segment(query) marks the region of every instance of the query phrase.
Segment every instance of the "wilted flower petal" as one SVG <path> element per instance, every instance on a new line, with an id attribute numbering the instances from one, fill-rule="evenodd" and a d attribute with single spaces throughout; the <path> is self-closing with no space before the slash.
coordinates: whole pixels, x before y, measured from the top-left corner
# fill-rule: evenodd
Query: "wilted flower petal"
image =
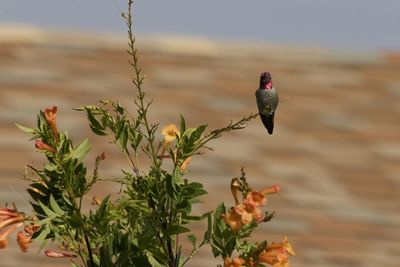
<path id="1" fill-rule="evenodd" d="M 240 190 L 240 186 L 239 179 L 236 177 L 232 179 L 231 184 L 231 191 L 235 201 L 235 205 L 238 205 L 239 204 L 238 193 Z"/>
<path id="2" fill-rule="evenodd" d="M 77 257 L 76 255 L 71 253 L 59 252 L 51 250 L 47 250 L 46 249 L 45 254 L 47 257 L 56 258 L 73 258 Z"/>
<path id="3" fill-rule="evenodd" d="M 34 224 L 35 223 L 31 223 L 29 224 L 24 226 L 24 230 L 28 235 L 32 235 L 40 229 L 40 225 Z"/>
<path id="4" fill-rule="evenodd" d="M 180 167 L 180 171 L 183 172 L 184 172 L 191 161 L 192 157 L 190 156 L 191 157 L 186 158 L 183 162 Z"/>
<path id="5" fill-rule="evenodd" d="M 92 200 L 91 203 L 93 205 L 100 205 L 101 204 L 101 200 L 96 196 L 93 196 L 91 200 Z"/>
<path id="6" fill-rule="evenodd" d="M 29 247 L 29 245 L 31 242 L 31 235 L 25 235 L 24 232 L 20 231 L 17 235 L 17 242 L 22 252 L 27 252 Z"/>

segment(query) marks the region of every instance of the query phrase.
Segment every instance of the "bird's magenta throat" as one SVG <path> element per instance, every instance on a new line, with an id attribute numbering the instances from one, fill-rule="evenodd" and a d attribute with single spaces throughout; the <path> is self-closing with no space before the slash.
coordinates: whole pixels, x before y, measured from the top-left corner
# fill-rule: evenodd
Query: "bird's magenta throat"
<path id="1" fill-rule="evenodd" d="M 264 89 L 265 89 L 269 90 L 273 88 L 273 86 L 272 81 L 269 81 L 269 82 L 265 84 Z"/>

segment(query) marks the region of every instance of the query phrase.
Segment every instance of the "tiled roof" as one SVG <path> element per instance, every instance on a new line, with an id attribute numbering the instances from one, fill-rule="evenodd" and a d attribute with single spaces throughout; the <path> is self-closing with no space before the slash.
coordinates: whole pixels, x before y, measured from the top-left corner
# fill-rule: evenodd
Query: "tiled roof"
<path id="1" fill-rule="evenodd" d="M 195 180 L 203 182 L 209 192 L 198 212 L 212 209 L 221 201 L 232 204 L 229 188 L 230 179 L 240 173 L 240 167 L 244 166 L 249 180 L 255 189 L 274 184 L 281 184 L 282 192 L 269 198 L 268 209 L 277 211 L 273 221 L 261 227 L 255 238 L 280 241 L 286 235 L 293 244 L 297 255 L 292 261 L 292 267 L 398 267 L 400 259 L 400 53 L 371 53 L 360 51 L 334 51 L 317 48 L 297 47 L 210 41 L 201 39 L 139 37 L 138 42 L 140 59 L 145 75 L 145 91 L 154 101 L 150 113 L 150 119 L 162 125 L 179 122 L 179 113 L 184 114 L 190 127 L 209 122 L 210 129 L 224 125 L 256 110 L 254 92 L 258 85 L 259 72 L 271 71 L 281 100 L 275 119 L 276 129 L 270 137 L 258 119 L 251 122 L 246 129 L 226 135 L 211 144 L 215 150 L 193 159 L 189 176 Z M 100 36 L 69 32 L 52 32 L 26 28 L 0 28 L 0 203 L 14 202 L 23 210 L 29 211 L 28 198 L 24 190 L 26 182 L 19 179 L 23 174 L 25 164 L 41 165 L 42 161 L 25 134 L 14 127 L 14 122 L 34 127 L 35 114 L 45 107 L 57 105 L 59 109 L 59 127 L 68 131 L 77 141 L 89 136 L 92 146 L 91 157 L 105 151 L 108 156 L 101 169 L 103 176 L 114 177 L 128 166 L 115 148 L 89 132 L 85 116 L 71 108 L 97 103 L 99 99 L 116 99 L 135 110 L 131 100 L 136 91 L 130 86 L 125 37 L 118 36 Z M 1 261 L 0 266 L 9 267 L 52 266 L 70 266 L 67 261 L 46 259 L 34 249 L 24 255 L 17 250 L 14 240 L 10 240 L 10 249 L 0 251 Z M 202 249 L 190 266 L 217 266 L 208 249 Z M 97 196 L 117 192 L 119 187 L 105 182 L 96 189 Z M 199 232 L 203 230 L 204 225 L 195 225 Z"/>

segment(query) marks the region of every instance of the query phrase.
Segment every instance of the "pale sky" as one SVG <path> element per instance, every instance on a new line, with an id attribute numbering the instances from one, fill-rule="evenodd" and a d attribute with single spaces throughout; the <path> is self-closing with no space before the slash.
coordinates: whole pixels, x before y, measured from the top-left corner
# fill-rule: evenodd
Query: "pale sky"
<path id="1" fill-rule="evenodd" d="M 135 28 L 138 33 L 169 35 L 181 35 L 198 36 L 214 39 L 267 42 L 290 44 L 313 45 L 342 48 L 374 50 L 379 49 L 393 49 L 400 50 L 400 0 L 263 0 L 203 0 L 199 1 L 183 0 L 138 0 L 135 9 Z M 85 31 L 110 32 L 124 32 L 125 28 L 119 13 L 126 8 L 126 0 L 0 0 L 0 24 L 8 23 L 29 24 L 49 28 L 56 28 L 77 29 Z"/>

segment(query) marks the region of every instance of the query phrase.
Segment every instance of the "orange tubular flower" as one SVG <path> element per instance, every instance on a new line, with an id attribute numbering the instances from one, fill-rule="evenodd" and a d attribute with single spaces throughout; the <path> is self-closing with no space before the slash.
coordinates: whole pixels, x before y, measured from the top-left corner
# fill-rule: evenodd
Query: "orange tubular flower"
<path id="1" fill-rule="evenodd" d="M 2 218 L 0 220 L 0 230 L 1 230 L 10 225 L 17 223 L 23 222 L 25 219 L 25 217 L 23 213 L 20 213 L 16 216 L 2 216 Z"/>
<path id="2" fill-rule="evenodd" d="M 8 242 L 7 238 L 9 234 L 19 227 L 23 225 L 23 221 L 25 220 L 25 216 L 24 213 L 21 213 L 14 209 L 4 208 L 0 208 L 0 232 L 0 245 L 0 249 L 2 249 L 6 247 L 8 243 Z M 10 225 L 14 225 L 13 226 L 6 229 L 7 230 L 1 231 Z"/>
<path id="3" fill-rule="evenodd" d="M 253 219 L 253 214 L 252 214 L 256 208 L 250 205 L 246 205 L 240 204 L 235 206 L 235 212 L 240 215 L 242 223 L 245 224 L 246 224 L 250 223 Z"/>
<path id="4" fill-rule="evenodd" d="M 0 208 L 0 216 L 13 217 L 17 216 L 20 214 L 15 210 L 11 209 L 3 207 L 4 208 Z"/>
<path id="5" fill-rule="evenodd" d="M 240 267 L 245 266 L 246 261 L 243 259 L 239 257 L 235 257 L 232 261 L 229 257 L 225 258 L 224 263 L 224 267 Z"/>
<path id="6" fill-rule="evenodd" d="M 273 185 L 273 186 L 266 188 L 261 191 L 261 193 L 265 195 L 270 194 L 276 193 L 280 191 L 280 186 L 278 185 Z"/>
<path id="7" fill-rule="evenodd" d="M 29 224 L 24 226 L 24 229 L 25 233 L 21 231 L 17 233 L 17 242 L 22 252 L 27 252 L 30 244 L 32 241 L 31 239 L 33 234 L 39 230 L 40 228 L 40 226 L 36 224 L 32 223 Z"/>
<path id="8" fill-rule="evenodd" d="M 290 255 L 294 256 L 295 254 L 293 250 L 292 245 L 288 242 L 287 237 L 285 237 L 282 243 L 271 243 L 273 244 L 267 246 L 266 250 L 260 254 L 259 258 L 259 262 L 269 264 L 273 266 L 274 267 L 289 267 L 289 264 L 288 255 Z"/>
<path id="9" fill-rule="evenodd" d="M 8 235 L 10 234 L 19 227 L 23 225 L 23 223 L 19 223 L 9 228 L 3 232 L 0 233 L 0 249 L 2 249 L 6 248 L 8 244 L 8 240 L 7 239 Z"/>
<path id="10" fill-rule="evenodd" d="M 240 267 L 245 266 L 246 261 L 243 259 L 239 257 L 233 258 L 233 260 L 232 261 L 229 257 L 225 258 L 224 263 L 224 267 Z"/>
<path id="11" fill-rule="evenodd" d="M 53 134 L 57 141 L 58 141 L 58 131 L 56 123 L 57 108 L 58 107 L 54 106 L 51 108 L 46 108 L 44 112 L 44 114 L 45 118 L 53 132 Z"/>
<path id="12" fill-rule="evenodd" d="M 70 253 L 58 252 L 51 250 L 47 250 L 44 252 L 47 257 L 54 258 L 73 258 L 78 257 L 74 254 Z"/>
<path id="13" fill-rule="evenodd" d="M 31 242 L 31 236 L 29 235 L 25 235 L 24 232 L 20 231 L 17 235 L 17 242 L 22 252 L 27 252 L 29 247 L 29 245 Z"/>
<path id="14" fill-rule="evenodd" d="M 267 200 L 264 195 L 263 193 L 259 192 L 252 192 L 248 193 L 244 201 L 245 204 L 254 206 L 255 207 L 262 206 L 266 204 Z"/>
<path id="15" fill-rule="evenodd" d="M 53 153 L 57 152 L 56 151 L 55 149 L 51 147 L 47 144 L 40 140 L 36 140 L 35 143 L 35 147 L 40 150 L 47 151 Z"/>
<path id="16" fill-rule="evenodd" d="M 225 214 L 221 216 L 223 217 L 223 219 L 227 225 L 229 225 L 232 231 L 238 231 L 241 227 L 243 224 L 241 215 L 237 213 L 235 208 L 231 208 L 231 210 Z"/>

